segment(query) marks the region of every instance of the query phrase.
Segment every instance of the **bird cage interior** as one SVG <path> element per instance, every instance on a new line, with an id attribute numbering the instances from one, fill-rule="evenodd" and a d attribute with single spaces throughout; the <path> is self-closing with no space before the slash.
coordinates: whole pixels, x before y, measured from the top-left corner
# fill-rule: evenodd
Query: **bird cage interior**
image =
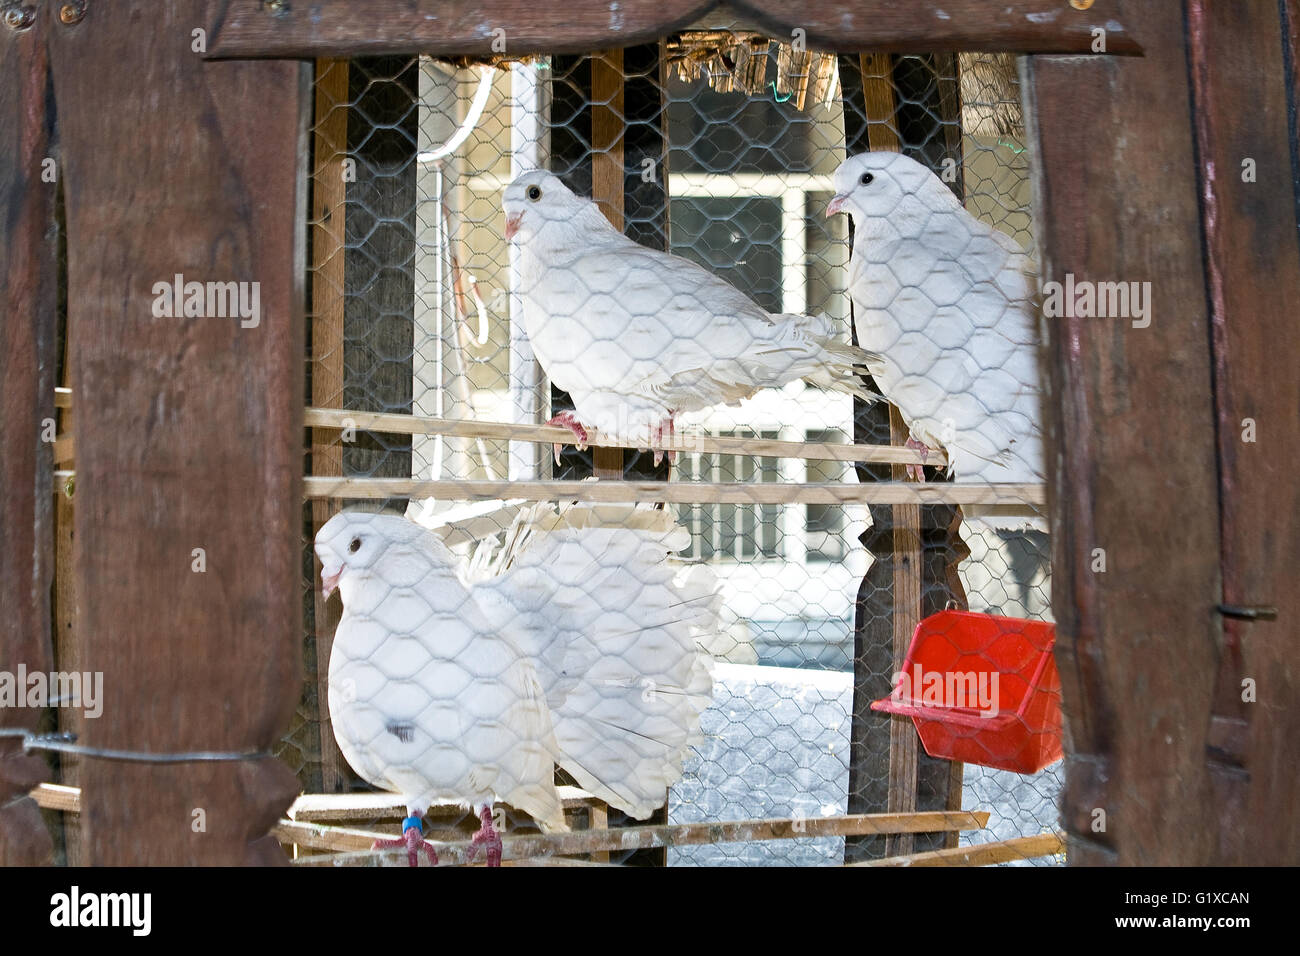
<path id="1" fill-rule="evenodd" d="M 898 860 L 988 846 L 980 862 L 1059 865 L 1060 714 L 1051 649 L 1050 573 L 1038 407 L 1035 230 L 1016 55 L 999 53 L 833 55 L 734 21 L 708 21 L 650 43 L 592 53 L 449 59 L 394 55 L 315 60 L 310 134 L 302 589 L 304 686 L 295 720 L 276 751 L 304 791 L 277 835 L 299 863 L 369 857 L 391 863 L 458 843 L 483 860 L 549 854 L 622 865 L 811 865 Z M 960 746 L 936 753 L 923 704 L 921 661 L 942 688 L 969 677 L 972 693 L 936 734 Z M 476 791 L 468 793 L 420 766 L 461 762 Z M 638 843 L 609 835 L 627 826 L 651 833 Z M 1011 759 L 999 759 L 991 738 L 1011 739 Z"/>

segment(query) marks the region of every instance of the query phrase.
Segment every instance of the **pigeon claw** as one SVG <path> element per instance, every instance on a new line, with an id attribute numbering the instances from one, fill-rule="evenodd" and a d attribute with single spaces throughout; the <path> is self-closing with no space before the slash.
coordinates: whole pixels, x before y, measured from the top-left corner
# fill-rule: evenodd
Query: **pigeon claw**
<path id="1" fill-rule="evenodd" d="M 485 850 L 485 859 L 487 867 L 500 867 L 502 858 L 503 846 L 499 833 L 492 824 L 492 810 L 490 806 L 485 806 L 480 811 L 481 826 L 472 838 L 466 852 L 466 857 L 469 861 L 473 861 L 480 847 Z"/>
<path id="2" fill-rule="evenodd" d="M 403 821 L 403 835 L 399 838 L 375 840 L 372 844 L 372 850 L 394 849 L 403 846 L 407 847 L 408 866 L 417 868 L 419 852 L 423 851 L 427 857 L 430 866 L 438 865 L 437 853 L 429 842 L 423 839 L 421 814 L 414 813 Z"/>
<path id="3" fill-rule="evenodd" d="M 905 447 L 917 451 L 923 463 L 928 459 L 929 449 L 925 443 L 909 437 L 905 443 Z M 907 477 L 912 480 L 919 481 L 924 481 L 924 464 L 907 464 L 905 468 Z"/>
<path id="4" fill-rule="evenodd" d="M 652 438 L 654 461 L 654 466 L 658 468 L 666 454 L 670 465 L 676 461 L 676 452 L 673 448 L 665 451 L 662 447 L 665 443 L 664 435 L 668 435 L 667 444 L 675 444 L 675 420 L 670 416 L 662 421 L 652 429 Z"/>
<path id="5" fill-rule="evenodd" d="M 548 421 L 545 425 L 552 426 L 558 426 L 568 428 L 573 434 L 576 440 L 574 443 L 576 448 L 581 451 L 586 449 L 589 436 L 587 429 L 580 423 L 571 412 L 561 412 Z M 554 443 L 553 450 L 555 465 L 560 466 L 560 455 L 562 447 L 561 443 Z"/>

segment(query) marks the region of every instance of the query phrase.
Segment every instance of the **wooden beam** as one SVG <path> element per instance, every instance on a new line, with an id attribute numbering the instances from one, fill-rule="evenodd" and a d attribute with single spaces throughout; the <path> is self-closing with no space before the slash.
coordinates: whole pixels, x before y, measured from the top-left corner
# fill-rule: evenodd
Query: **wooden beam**
<path id="1" fill-rule="evenodd" d="M 892 586 L 893 673 L 900 672 L 912 634 L 920 620 L 921 600 L 921 572 L 920 505 L 900 504 L 892 508 L 893 577 Z M 892 56 L 888 54 L 863 54 L 860 59 L 862 86 L 868 141 L 871 151 L 900 151 L 901 143 L 896 127 L 894 90 L 892 80 Z M 915 812 L 917 805 L 917 756 L 919 740 L 912 720 L 894 717 L 889 720 L 890 737 L 887 799 L 885 809 L 889 812 Z M 897 406 L 890 405 L 890 434 L 892 446 L 903 446 L 911 434 Z M 885 853 L 890 855 L 911 853 L 914 841 L 911 834 L 900 834 L 887 838 Z M 891 468 L 892 481 L 907 482 L 906 465 L 894 464 Z"/>
<path id="2" fill-rule="evenodd" d="M 388 819 L 399 820 L 407 816 L 405 801 L 401 795 L 378 791 L 370 792 L 335 794 L 299 794 L 286 815 L 294 822 L 315 822 L 328 823 L 372 819 Z M 562 807 L 566 810 L 575 810 L 588 807 L 598 799 L 577 787 L 559 785 L 558 790 Z M 441 809 L 464 815 L 463 807 L 448 806 L 441 808 L 430 808 L 431 813 Z"/>
<path id="3" fill-rule="evenodd" d="M 1065 842 L 1062 833 L 1048 833 L 974 845 L 908 854 L 849 864 L 856 867 L 925 867 L 948 866 L 982 866 L 1037 858 L 1065 852 Z"/>
<path id="4" fill-rule="evenodd" d="M 77 617 L 75 553 L 75 497 L 57 486 L 54 491 L 55 557 L 53 592 L 55 670 L 85 672 Z M 63 817 L 64 862 L 68 866 L 79 866 L 84 864 L 83 845 L 80 820 Z M 57 710 L 58 732 L 74 734 L 79 740 L 84 731 L 84 710 L 73 707 Z M 79 786 L 82 762 L 72 754 L 60 754 L 58 780 L 64 785 Z M 62 374 L 64 385 L 70 381 L 73 345 L 76 336 L 73 324 L 67 320 L 64 331 Z M 71 453 L 74 410 L 70 406 L 60 409 L 60 427 L 66 435 L 67 448 Z M 56 441 L 54 458 L 56 468 L 63 459 L 60 453 L 60 442 Z"/>
<path id="5" fill-rule="evenodd" d="M 805 503 L 828 504 L 870 503 L 877 504 L 980 504 L 1022 510 L 1019 506 L 1041 507 L 1046 493 L 1043 485 L 1017 483 L 974 485 L 943 483 L 833 483 L 657 482 L 595 480 L 573 481 L 431 480 L 309 477 L 304 480 L 305 496 L 369 499 L 436 496 L 442 499 L 467 500 L 519 498 L 532 501 L 563 500 L 606 502 L 644 502 L 770 504 Z M 56 479 L 70 473 L 56 472 Z"/>
<path id="6" fill-rule="evenodd" d="M 783 441 L 771 439 L 714 437 L 701 431 L 682 429 L 659 444 L 662 450 L 735 455 L 796 458 L 849 462 L 868 461 L 898 464 L 926 464 L 946 468 L 946 455 L 940 450 L 932 451 L 923 463 L 918 451 L 897 446 Z M 333 408 L 308 408 L 305 413 L 305 424 L 324 429 L 375 429 L 401 434 L 437 434 L 474 438 L 523 441 L 545 444 L 573 442 L 573 434 L 566 428 L 473 420 L 449 419 L 387 413 L 372 413 Z M 606 447 L 633 448 L 637 446 L 589 429 L 591 439 Z"/>
<path id="7" fill-rule="evenodd" d="M 102 717 L 86 722 L 84 745 L 168 753 L 271 751 L 288 723 L 300 694 L 302 471 L 304 207 L 308 75 L 296 63 L 205 63 L 182 41 L 205 14 L 201 0 L 165 4 L 124 0 L 110 8 L 90 4 L 86 18 L 71 26 L 55 23 L 49 41 L 65 178 L 68 231 L 68 311 L 77 333 L 71 376 L 76 394 L 96 396 L 77 409 L 76 580 L 85 668 L 103 673 Z M 81 819 L 88 865 L 246 864 L 285 861 L 268 831 L 299 789 L 291 773 L 275 759 L 158 765 L 84 758 L 81 775 L 89 796 Z M 257 282 L 260 312 L 241 317 L 163 317 L 159 288 L 179 274 L 188 282 Z"/>
<path id="8" fill-rule="evenodd" d="M 811 47 L 840 52 L 886 51 L 916 53 L 955 50 L 1057 53 L 1091 53 L 1096 29 L 1105 31 L 1107 53 L 1136 54 L 1141 48 L 1119 19 L 1119 0 L 1097 0 L 1088 10 L 1079 10 L 1061 0 L 845 0 L 808 0 L 793 6 L 785 0 L 736 0 L 723 4 L 708 0 L 622 0 L 615 12 L 606 0 L 571 0 L 553 5 L 509 0 L 314 0 L 309 4 L 270 5 L 261 0 L 213 0 L 207 20 L 210 57 L 316 57 L 389 53 L 487 56 L 506 54 L 577 53 L 652 41 L 692 23 L 719 6 L 785 37 L 802 28 Z"/>
<path id="9" fill-rule="evenodd" d="M 349 62 L 344 59 L 321 59 L 315 63 L 314 160 L 311 182 L 312 263 L 310 316 L 312 401 L 315 405 L 342 406 L 344 401 L 344 339 L 346 195 L 345 164 L 347 157 Z M 334 736 L 328 710 L 328 667 L 334 633 L 341 615 L 341 601 L 324 599 L 320 589 L 313 586 L 317 721 L 320 761 L 321 789 L 331 793 L 343 789 L 347 780 L 346 764 Z M 339 433 L 315 426 L 311 434 L 311 468 L 314 475 L 343 476 L 343 456 Z M 311 541 L 339 508 L 338 501 L 314 498 L 311 503 Z"/>
<path id="10" fill-rule="evenodd" d="M 1215 799 L 1206 767 L 1206 736 L 1223 627 L 1213 609 L 1220 595 L 1217 461 L 1212 366 L 1183 5 L 1173 0 L 1123 3 L 1120 10 L 1146 48 L 1142 60 L 1030 57 L 1024 70 L 1028 147 L 1038 160 L 1033 166 L 1042 281 L 1151 282 L 1151 327 L 1135 328 L 1131 320 L 1063 316 L 1045 320 L 1044 426 L 1051 498 L 1053 600 L 1067 742 L 1062 819 L 1075 864 L 1204 865 L 1212 861 L 1217 835 Z"/>
<path id="11" fill-rule="evenodd" d="M 625 189 L 624 130 L 626 123 L 624 102 L 623 49 L 608 49 L 595 54 L 591 58 L 592 198 L 613 227 L 621 232 L 624 228 L 624 193 Z M 592 445 L 593 474 L 599 479 L 621 479 L 624 473 L 624 453 L 622 448 Z"/>
<path id="12" fill-rule="evenodd" d="M 337 431 L 343 429 L 374 430 L 400 434 L 436 434 L 459 437 L 532 442 L 540 444 L 572 441 L 573 435 L 568 429 L 550 426 L 439 418 L 406 414 L 366 412 L 340 408 L 308 407 L 304 413 L 304 424 L 318 431 Z M 770 439 L 714 437 L 705 433 L 682 429 L 660 446 L 664 450 L 750 456 L 781 457 L 848 462 L 875 462 L 889 464 L 925 464 L 946 468 L 947 460 L 942 450 L 932 450 L 924 461 L 916 450 L 890 445 L 866 445 L 788 441 Z M 59 408 L 72 408 L 71 389 L 55 388 L 55 405 Z M 609 447 L 636 447 L 589 429 L 594 439 Z"/>
<path id="13" fill-rule="evenodd" d="M 41 178 L 52 157 L 49 123 L 54 113 L 48 95 L 47 36 L 58 25 L 51 10 L 10 7 L 7 14 L 33 17 L 24 30 L 0 25 L 0 490 L 0 526 L 3 530 L 0 564 L 0 670 L 15 672 L 20 665 L 33 672 L 49 670 L 53 659 L 50 637 L 50 586 L 53 567 L 53 504 L 50 492 L 51 456 L 40 435 L 52 419 L 54 378 L 57 307 L 56 250 L 51 240 L 56 183 Z M 46 773 L 42 756 L 25 754 L 18 739 L 0 736 L 0 865 L 34 866 L 51 860 L 52 840 L 34 803 L 22 795 Z M 0 707 L 0 728 L 34 729 L 42 714 L 41 708 Z"/>
<path id="14" fill-rule="evenodd" d="M 627 827 L 611 830 L 596 828 L 566 833 L 516 835 L 503 837 L 504 856 L 518 858 L 543 854 L 600 853 L 617 850 L 773 839 L 813 838 L 858 833 L 885 833 L 976 830 L 988 826 L 988 811 L 962 811 L 954 813 L 943 812 L 848 815 L 820 818 L 759 820 Z M 406 810 L 399 796 L 382 793 L 346 794 L 302 794 L 274 831 L 281 840 L 303 846 L 340 851 L 369 851 L 374 840 L 389 836 L 380 831 L 324 825 L 323 820 L 351 819 L 368 815 L 401 818 Z M 81 788 L 41 783 L 31 791 L 31 798 L 43 808 L 72 813 L 81 812 Z M 592 805 L 593 797 L 576 787 L 559 787 L 565 810 Z M 444 862 L 461 861 L 468 841 L 440 844 L 437 849 Z"/>
<path id="15" fill-rule="evenodd" d="M 1285 865 L 1300 858 L 1300 775 L 1294 770 L 1295 742 L 1300 734 L 1300 669 L 1294 664 L 1300 605 L 1294 578 L 1300 563 L 1300 486 L 1289 463 L 1300 461 L 1300 376 L 1280 372 L 1279 361 L 1295 366 L 1295 303 L 1300 300 L 1300 246 L 1294 178 L 1300 149 L 1294 124 L 1300 97 L 1295 59 L 1300 3 L 1225 5 L 1193 0 L 1187 4 L 1194 118 L 1200 174 L 1212 338 L 1214 402 L 1217 416 L 1222 555 L 1222 605 L 1271 609 L 1275 620 L 1226 617 L 1207 743 L 1218 814 L 1219 846 L 1213 862 L 1218 865 Z M 1246 680 L 1255 681 L 1254 700 L 1243 700 Z M 1291 359 L 1280 359 L 1279 344 L 1289 343 Z"/>
<path id="16" fill-rule="evenodd" d="M 990 815 L 984 811 L 962 811 L 954 813 L 944 812 L 853 815 L 822 818 L 732 821 L 624 827 L 610 830 L 582 830 L 565 833 L 523 834 L 503 837 L 503 859 L 641 849 L 777 839 L 799 839 L 869 833 L 893 833 L 983 829 Z M 405 850 L 374 852 L 369 849 L 375 839 L 390 836 L 385 833 L 282 821 L 276 832 L 286 841 L 356 853 L 351 860 L 347 856 L 313 857 L 303 862 L 307 865 L 347 865 L 350 861 L 372 866 L 378 859 L 405 859 Z M 468 841 L 436 845 L 441 864 L 464 863 Z"/>

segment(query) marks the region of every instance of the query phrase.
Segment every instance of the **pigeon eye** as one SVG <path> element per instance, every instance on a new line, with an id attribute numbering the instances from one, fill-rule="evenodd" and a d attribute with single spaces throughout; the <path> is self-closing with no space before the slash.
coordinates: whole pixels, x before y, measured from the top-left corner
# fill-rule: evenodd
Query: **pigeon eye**
<path id="1" fill-rule="evenodd" d="M 356 553 L 361 548 L 361 540 L 358 536 L 350 542 L 348 549 L 350 553 Z"/>
<path id="2" fill-rule="evenodd" d="M 542 192 L 539 186 L 534 185 L 527 188 L 526 195 L 530 201 L 536 201 L 541 198 Z"/>
<path id="3" fill-rule="evenodd" d="M 868 185 L 872 183 L 874 179 L 874 174 L 867 172 L 860 177 L 860 185 Z"/>

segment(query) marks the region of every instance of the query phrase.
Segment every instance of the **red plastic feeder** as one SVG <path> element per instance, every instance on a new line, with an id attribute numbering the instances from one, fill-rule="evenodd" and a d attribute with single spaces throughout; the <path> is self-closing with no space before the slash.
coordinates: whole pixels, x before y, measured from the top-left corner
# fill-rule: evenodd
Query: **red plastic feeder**
<path id="1" fill-rule="evenodd" d="M 1062 758 L 1060 683 L 1052 652 L 1055 640 L 1053 624 L 961 611 L 943 611 L 921 621 L 915 631 L 892 696 L 872 703 L 872 709 L 911 717 L 928 755 L 1027 774 L 1036 772 Z"/>

